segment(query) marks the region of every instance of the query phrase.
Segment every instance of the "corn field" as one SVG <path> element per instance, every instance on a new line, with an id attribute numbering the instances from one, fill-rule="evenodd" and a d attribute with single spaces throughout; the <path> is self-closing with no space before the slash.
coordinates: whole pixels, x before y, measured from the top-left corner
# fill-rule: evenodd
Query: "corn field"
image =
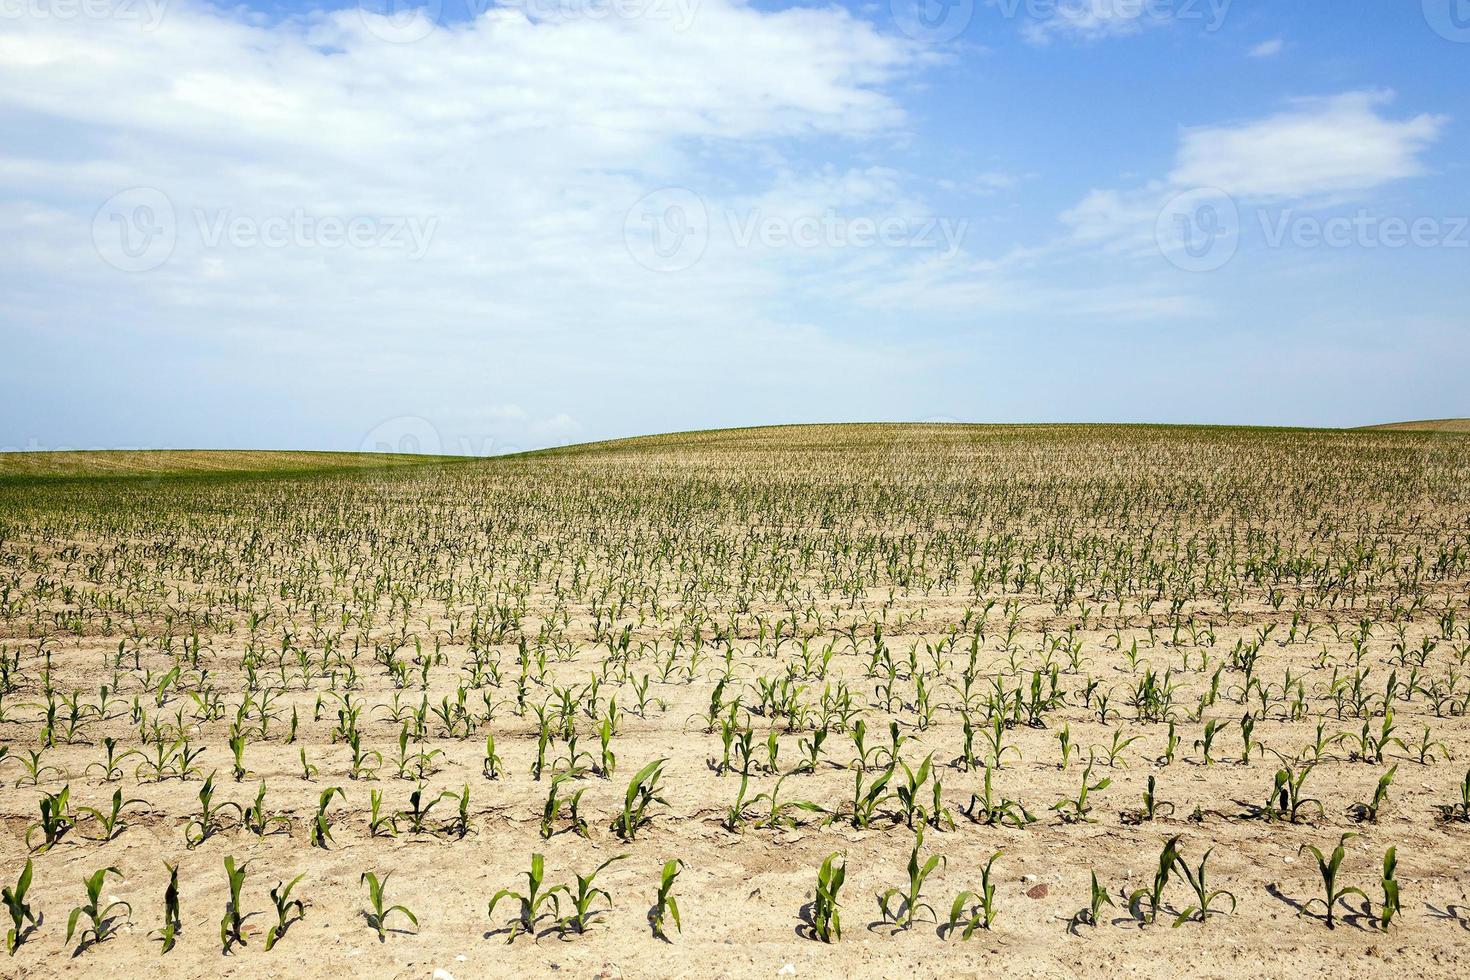
<path id="1" fill-rule="evenodd" d="M 173 975 L 247 974 L 713 976 L 1017 974 L 1365 972 L 1364 958 L 1463 975 L 1470 900 L 1470 441 L 1436 433 L 1094 426 L 841 425 L 734 430 L 637 439 L 496 459 L 366 468 L 103 477 L 0 475 L 0 878 L 4 888 L 7 975 L 41 976 L 135 965 Z"/>

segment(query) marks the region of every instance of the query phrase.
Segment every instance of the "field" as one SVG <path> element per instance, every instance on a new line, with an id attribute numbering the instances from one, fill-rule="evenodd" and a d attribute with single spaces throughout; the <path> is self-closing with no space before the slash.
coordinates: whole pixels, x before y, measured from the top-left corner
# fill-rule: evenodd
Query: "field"
<path id="1" fill-rule="evenodd" d="M 16 926 L 7 976 L 152 970 L 168 976 L 969 976 L 1467 975 L 1470 965 L 1470 439 L 1436 432 L 1078 426 L 855 425 L 751 429 L 652 437 L 498 459 L 365 467 L 271 456 L 192 467 L 118 463 L 131 477 L 0 462 L 0 874 Z"/>

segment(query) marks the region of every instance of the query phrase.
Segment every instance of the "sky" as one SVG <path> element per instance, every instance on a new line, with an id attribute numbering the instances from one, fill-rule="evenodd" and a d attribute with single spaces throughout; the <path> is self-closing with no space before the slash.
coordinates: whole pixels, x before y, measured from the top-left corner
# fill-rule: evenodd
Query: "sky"
<path id="1" fill-rule="evenodd" d="M 1470 415 L 1470 0 L 886 0 L 845 4 L 695 0 L 375 0 L 327 4 L 265 0 L 216 7 L 196 0 L 0 0 L 0 448 L 261 448 L 496 453 L 650 432 L 816 421 L 1128 421 L 1334 426 Z"/>

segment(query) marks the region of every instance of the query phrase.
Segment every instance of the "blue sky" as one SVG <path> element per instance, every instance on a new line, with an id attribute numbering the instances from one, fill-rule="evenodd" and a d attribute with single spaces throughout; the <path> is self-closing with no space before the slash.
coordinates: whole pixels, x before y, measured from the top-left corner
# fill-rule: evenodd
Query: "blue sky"
<path id="1" fill-rule="evenodd" d="M 1329 0 L 964 0 L 837 5 L 695 0 L 433 0 L 420 8 L 269 3 L 225 8 L 184 0 L 2 0 L 0 13 L 0 443 L 1 448 L 145 447 L 398 448 L 487 453 L 646 432 L 777 422 L 861 420 L 1138 421 L 1337 425 L 1470 414 L 1470 135 L 1470 0 L 1346 4 Z"/>

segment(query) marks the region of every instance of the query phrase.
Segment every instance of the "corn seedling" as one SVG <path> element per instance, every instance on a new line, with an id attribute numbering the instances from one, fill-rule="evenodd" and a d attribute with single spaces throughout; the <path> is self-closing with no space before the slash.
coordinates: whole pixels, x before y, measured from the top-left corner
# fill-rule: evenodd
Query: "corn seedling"
<path id="1" fill-rule="evenodd" d="M 1162 905 L 1164 893 L 1171 875 L 1180 860 L 1178 845 L 1181 836 L 1175 835 L 1167 840 L 1161 852 L 1153 881 L 1150 886 L 1137 889 L 1128 896 L 1128 907 L 1131 914 L 1139 916 L 1148 924 L 1156 920 L 1158 912 Z M 1147 915 L 1141 915 L 1140 911 L 1144 902 L 1148 903 Z"/>
<path id="2" fill-rule="evenodd" d="M 606 909 L 594 909 L 593 903 L 599 899 L 607 903 L 608 908 L 612 906 L 611 895 L 604 889 L 596 887 L 594 883 L 597 875 L 614 862 L 626 859 L 628 854 L 618 854 L 606 860 L 587 875 L 574 874 L 575 885 L 563 886 L 562 893 L 571 909 L 570 914 L 558 918 L 557 929 L 564 934 L 571 931 L 581 935 Z"/>
<path id="3" fill-rule="evenodd" d="M 375 929 L 380 943 L 385 941 L 387 929 L 386 923 L 387 917 L 395 912 L 400 913 L 417 928 L 418 920 L 414 913 L 404 905 L 385 906 L 385 886 L 392 872 L 384 874 L 381 880 L 371 870 L 360 875 L 360 884 L 366 883 L 368 889 L 371 911 L 365 914 L 370 925 Z"/>
<path id="4" fill-rule="evenodd" d="M 951 935 L 964 923 L 960 936 L 962 940 L 969 940 L 977 928 L 990 929 L 997 913 L 995 898 L 995 886 L 991 880 L 993 865 L 1003 852 L 996 851 L 988 860 L 982 870 L 981 886 L 979 892 L 963 891 L 957 896 L 952 904 L 946 930 Z"/>
<path id="5" fill-rule="evenodd" d="M 1176 862 L 1195 894 L 1195 904 L 1186 907 L 1176 918 L 1173 924 L 1176 928 L 1186 922 L 1196 920 L 1202 923 L 1207 922 L 1209 915 L 1218 911 L 1210 906 L 1219 898 L 1229 899 L 1232 914 L 1237 906 L 1237 900 L 1231 892 L 1224 890 L 1209 890 L 1207 880 L 1207 863 L 1212 849 L 1205 852 L 1196 868 L 1192 870 L 1181 854 Z"/>
<path id="6" fill-rule="evenodd" d="M 556 886 L 543 891 L 544 875 L 544 856 L 539 853 L 533 853 L 530 868 L 526 873 L 528 881 L 526 892 L 521 893 L 506 889 L 499 890 L 490 900 L 487 913 L 493 921 L 495 908 L 504 897 L 514 899 L 520 907 L 518 917 L 511 922 L 509 940 L 513 941 L 521 933 L 534 934 L 537 923 L 546 913 L 542 910 L 549 904 L 554 911 L 554 916 L 560 917 L 560 894 L 565 890 L 565 886 Z"/>
<path id="7" fill-rule="evenodd" d="M 230 895 L 220 925 L 220 935 L 224 954 L 228 954 L 235 945 L 243 946 L 247 944 L 240 894 L 246 874 L 246 864 L 236 865 L 233 856 L 226 856 L 224 862 Z"/>
<path id="8" fill-rule="evenodd" d="M 821 941 L 830 944 L 841 939 L 839 892 L 845 880 L 845 857 L 838 853 L 832 853 L 824 860 L 818 871 L 816 888 L 811 907 L 811 924 L 814 936 Z"/>
<path id="9" fill-rule="evenodd" d="M 178 868 L 176 864 L 166 864 L 169 872 L 169 881 L 165 888 L 163 899 L 164 905 L 162 926 L 158 933 L 162 943 L 161 952 L 165 954 L 173 949 L 178 935 L 182 930 L 182 924 L 179 901 Z"/>
<path id="10" fill-rule="evenodd" d="M 1335 928 L 1335 909 L 1338 903 L 1350 895 L 1357 895 L 1367 901 L 1367 896 L 1361 889 L 1351 886 L 1339 886 L 1338 877 L 1345 854 L 1345 842 L 1357 835 L 1348 833 L 1342 835 L 1330 858 L 1324 857 L 1320 849 L 1311 844 L 1303 844 L 1299 849 L 1299 854 L 1310 850 L 1316 860 L 1324 891 L 1324 897 L 1311 899 L 1302 906 L 1302 914 L 1315 903 L 1323 903 L 1325 912 L 1325 924 L 1330 929 Z"/>
<path id="11" fill-rule="evenodd" d="M 1379 918 L 1379 927 L 1386 932 L 1394 917 L 1401 911 L 1399 883 L 1396 877 L 1397 860 L 1395 847 L 1389 847 L 1384 854 L 1383 861 L 1381 884 L 1383 895 L 1383 901 Z"/>
<path id="12" fill-rule="evenodd" d="M 1353 804 L 1353 814 L 1355 818 L 1362 822 L 1376 823 L 1388 798 L 1388 791 L 1399 765 L 1395 764 L 1379 778 L 1372 798 L 1369 802 Z"/>
<path id="13" fill-rule="evenodd" d="M 1089 905 L 1075 913 L 1069 924 L 1069 929 L 1073 931 L 1080 925 L 1086 925 L 1096 928 L 1100 920 L 1101 910 L 1103 905 L 1113 906 L 1113 902 L 1106 889 L 1099 883 L 1095 869 L 1090 874 L 1090 892 Z"/>
<path id="14" fill-rule="evenodd" d="M 638 830 L 652 821 L 647 812 L 653 803 L 667 805 L 667 801 L 661 796 L 659 784 L 665 759 L 657 759 L 641 768 L 630 781 L 626 791 L 622 810 L 612 823 L 612 829 L 624 840 L 634 839 Z"/>
<path id="15" fill-rule="evenodd" d="M 122 873 L 115 867 L 106 867 L 95 871 L 83 881 L 88 901 L 83 905 L 75 907 L 70 912 L 65 942 L 70 943 L 81 919 L 85 914 L 88 923 L 78 935 L 79 944 L 73 954 L 78 955 L 89 946 L 102 943 L 116 931 L 117 925 L 113 912 L 119 909 L 124 909 L 128 918 L 131 914 L 131 905 L 125 901 L 103 902 L 101 893 L 106 876 L 110 873 L 121 880 Z"/>
<path id="16" fill-rule="evenodd" d="M 922 900 L 921 893 L 924 882 L 946 859 L 941 855 L 931 855 L 926 861 L 920 862 L 920 851 L 923 839 L 923 832 L 921 826 L 917 832 L 907 865 L 908 881 L 906 886 L 889 888 L 879 898 L 879 908 L 884 922 L 892 921 L 895 926 L 901 929 L 909 927 L 919 911 L 927 909 L 931 916 L 936 916 L 933 907 Z"/>
<path id="17" fill-rule="evenodd" d="M 0 892 L 0 898 L 3 902 L 11 919 L 11 928 L 7 931 L 6 944 L 7 951 L 12 957 L 20 945 L 38 924 L 38 919 L 26 900 L 33 876 L 33 862 L 28 858 L 14 888 L 6 885 Z"/>
<path id="18" fill-rule="evenodd" d="M 672 892 L 675 881 L 685 865 L 681 859 L 672 859 L 665 862 L 661 872 L 661 878 L 649 917 L 650 926 L 655 936 L 667 942 L 666 925 L 667 921 L 672 920 L 677 931 L 682 932 L 682 925 L 678 903 Z"/>

